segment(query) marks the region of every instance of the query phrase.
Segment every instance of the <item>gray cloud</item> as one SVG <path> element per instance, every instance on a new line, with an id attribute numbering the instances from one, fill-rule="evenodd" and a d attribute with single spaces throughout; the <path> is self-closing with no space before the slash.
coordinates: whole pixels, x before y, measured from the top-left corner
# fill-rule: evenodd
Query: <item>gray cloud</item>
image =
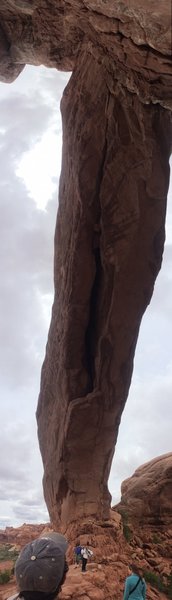
<path id="1" fill-rule="evenodd" d="M 38 210 L 22 180 L 17 177 L 15 172 L 23 153 L 31 149 L 52 123 L 52 112 L 49 107 L 49 96 L 53 94 L 48 89 L 48 80 L 58 91 L 57 95 L 61 95 L 61 84 L 55 83 L 55 76 L 49 78 L 43 71 L 41 83 L 44 93 L 41 89 L 31 90 L 26 75 L 24 93 L 18 92 L 16 82 L 14 92 L 6 86 L 1 86 L 2 93 L 0 104 L 0 178 L 1 216 L 0 258 L 1 268 L 0 293 L 0 361 L 1 367 L 0 374 L 1 396 L 3 400 L 1 407 L 0 470 L 0 513 L 5 515 L 1 520 L 2 525 L 26 521 L 47 520 L 47 511 L 43 500 L 42 485 L 42 466 L 36 434 L 36 425 L 34 416 L 39 388 L 40 371 L 47 337 L 48 322 L 53 292 L 53 239 L 57 208 L 57 191 L 48 204 L 45 212 Z M 59 115 L 56 110 L 58 131 Z M 44 314 L 44 306 L 47 306 L 47 315 Z M 31 69 L 31 80 L 34 73 Z M 56 187 L 58 182 L 56 177 Z"/>
<path id="2" fill-rule="evenodd" d="M 32 421 L 28 422 L 24 422 L 9 423 L 1 434 L 0 447 L 0 455 L 1 459 L 0 466 L 0 514 L 11 512 L 10 522 L 14 525 L 23 521 L 34 522 L 48 521 L 49 519 L 43 499 L 42 487 L 41 483 L 42 477 L 42 466 L 40 457 L 38 451 L 38 446 L 36 436 L 34 432 L 35 428 Z M 8 524 L 8 519 L 5 520 L 6 524 Z M 20 416 L 16 418 L 20 421 Z"/>
<path id="3" fill-rule="evenodd" d="M 0 102 L 2 124 L 8 128 L 2 142 L 0 152 L 1 209 L 1 227 L 2 231 L 0 247 L 1 267 L 0 294 L 0 311 L 3 318 L 0 325 L 1 331 L 1 346 L 0 350 L 1 372 L 1 379 L 13 385 L 26 383 L 40 367 L 43 356 L 43 349 L 45 345 L 47 330 L 47 324 L 41 311 L 40 300 L 40 294 L 53 294 L 53 240 L 55 220 L 57 208 L 57 196 L 53 198 L 48 204 L 46 212 L 38 210 L 34 201 L 30 198 L 22 181 L 14 174 L 16 156 L 20 156 L 23 149 L 22 140 L 24 136 L 24 149 L 30 148 L 34 141 L 44 130 L 50 120 L 48 107 L 42 103 L 40 95 L 36 99 L 33 95 L 33 110 L 35 114 L 31 121 L 27 117 L 31 110 L 31 106 L 26 106 L 23 98 L 20 104 L 16 104 L 16 99 L 11 98 L 9 103 L 4 101 Z M 14 137 L 11 131 L 13 118 L 16 124 L 13 128 L 15 132 Z M 9 122 L 7 115 L 11 115 Z M 16 134 L 18 130 L 18 141 Z"/>
<path id="4" fill-rule="evenodd" d="M 20 504 L 17 506 L 15 506 L 13 510 L 15 518 L 19 519 L 23 522 L 32 523 L 45 523 L 49 521 L 49 519 L 46 511 L 37 507 L 31 508 L 33 507 L 26 508 L 28 507 L 24 504 Z"/>

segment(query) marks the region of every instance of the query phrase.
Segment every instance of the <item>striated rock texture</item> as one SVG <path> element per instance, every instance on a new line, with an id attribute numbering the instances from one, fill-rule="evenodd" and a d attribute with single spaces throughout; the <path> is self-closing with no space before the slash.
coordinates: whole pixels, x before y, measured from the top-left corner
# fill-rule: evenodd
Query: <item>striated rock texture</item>
<path id="1" fill-rule="evenodd" d="M 160 456 L 138 468 L 135 472 L 132 477 L 123 482 L 121 488 L 122 497 L 118 508 L 120 512 L 127 515 L 130 521 L 136 521 L 142 525 L 147 525 L 152 524 L 168 530 L 168 529 L 172 522 L 172 453 Z"/>
<path id="2" fill-rule="evenodd" d="M 132 374 L 134 353 L 141 319 L 152 294 L 156 276 L 160 268 L 164 241 L 164 228 L 169 172 L 168 162 L 171 138 L 169 113 L 158 105 L 143 105 L 138 98 L 116 84 L 112 94 L 106 82 L 106 71 L 93 57 L 83 51 L 62 99 L 63 138 L 63 154 L 59 196 L 59 208 L 55 240 L 55 298 L 44 366 L 42 372 L 41 391 L 38 408 L 39 439 L 44 466 L 44 485 L 45 497 L 52 521 L 66 523 L 81 516 L 98 514 L 108 519 L 110 500 L 107 484 L 121 416 L 127 397 Z"/>
<path id="3" fill-rule="evenodd" d="M 132 374 L 134 353 L 142 315 L 150 301 L 156 276 L 161 266 L 164 238 L 164 228 L 169 177 L 169 159 L 171 143 L 171 115 L 170 110 L 172 93 L 170 47 L 170 8 L 168 0 L 162 0 L 158 4 L 153 0 L 59 0 L 1 0 L 0 14 L 1 26 L 0 72 L 2 80 L 11 81 L 17 76 L 26 62 L 37 65 L 41 64 L 74 71 L 62 98 L 63 140 L 63 154 L 59 196 L 59 208 L 55 238 L 55 296 L 45 361 L 42 369 L 41 390 L 37 412 L 39 441 L 44 465 L 44 485 L 45 497 L 52 522 L 65 528 L 71 521 L 91 515 L 105 519 L 109 518 L 110 498 L 107 483 L 122 413 L 127 397 Z"/>
<path id="4" fill-rule="evenodd" d="M 169 173 L 168 162 L 171 136 L 169 114 L 162 107 L 142 104 L 138 98 L 116 84 L 112 94 L 106 82 L 106 71 L 93 57 L 83 52 L 78 59 L 77 66 L 66 89 L 62 100 L 63 136 L 63 156 L 59 195 L 59 208 L 55 240 L 55 298 L 45 361 L 42 372 L 41 391 L 37 413 L 39 429 L 39 437 L 44 466 L 44 483 L 45 497 L 52 521 L 66 523 L 81 516 L 98 514 L 108 519 L 110 500 L 107 484 L 121 416 L 127 396 L 132 374 L 134 354 L 141 318 L 153 292 L 154 282 L 161 264 L 164 239 L 164 226 Z"/>
<path id="5" fill-rule="evenodd" d="M 134 0 L 90 0 L 17 0 L 1 0 L 0 13 L 0 54 L 2 58 L 0 66 L 0 75 L 2 80 L 13 81 L 22 69 L 25 63 L 38 65 L 42 63 L 47 66 L 70 71 L 75 67 L 81 50 L 85 45 L 88 53 L 104 65 L 113 89 L 114 81 L 118 81 L 130 91 L 138 94 L 141 100 L 147 102 L 160 102 L 163 106 L 172 107 L 171 82 L 171 8 L 169 0 Z"/>

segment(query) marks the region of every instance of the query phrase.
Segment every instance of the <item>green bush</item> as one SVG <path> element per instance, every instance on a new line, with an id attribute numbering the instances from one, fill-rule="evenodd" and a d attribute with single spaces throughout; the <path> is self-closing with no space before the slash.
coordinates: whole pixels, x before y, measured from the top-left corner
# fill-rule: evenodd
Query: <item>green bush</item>
<path id="1" fill-rule="evenodd" d="M 168 581 L 166 588 L 166 591 L 167 595 L 170 599 L 171 600 L 172 600 L 172 572 L 171 575 L 167 577 L 167 581 Z"/>
<path id="2" fill-rule="evenodd" d="M 122 510 L 120 511 L 122 512 L 120 512 L 123 523 L 127 523 L 128 521 L 128 513 L 126 511 Z"/>
<path id="3" fill-rule="evenodd" d="M 163 582 L 161 577 L 154 572 L 148 571 L 144 571 L 144 576 L 147 583 L 148 583 L 157 589 L 158 589 L 158 591 L 165 593 L 170 600 L 172 600 L 172 572 L 170 576 L 167 576 L 167 583 L 165 583 Z"/>
<path id="4" fill-rule="evenodd" d="M 128 516 L 127 512 L 123 511 L 121 511 L 121 515 L 123 526 L 123 534 L 127 542 L 130 542 L 132 537 L 132 532 L 128 524 Z"/>
<path id="5" fill-rule="evenodd" d="M 125 538 L 127 542 L 130 542 L 132 537 L 132 533 L 129 527 L 126 523 L 123 523 L 123 533 Z"/>
<path id="6" fill-rule="evenodd" d="M 152 539 L 152 543 L 156 544 L 161 543 L 161 539 L 160 538 L 157 534 L 153 534 Z"/>
<path id="7" fill-rule="evenodd" d="M 150 571 L 144 571 L 144 575 L 146 582 L 147 582 L 151 585 L 157 589 L 162 592 L 166 590 L 164 590 L 164 585 L 162 580 L 161 577 L 154 572 Z"/>
<path id="8" fill-rule="evenodd" d="M 3 546 L 2 544 L 0 547 L 0 562 L 8 560 L 11 560 L 16 561 L 18 557 L 19 553 L 16 549 L 12 549 L 11 551 L 12 546 L 10 544 L 6 544 L 6 545 Z"/>
<path id="9" fill-rule="evenodd" d="M 1 571 L 0 574 L 0 584 L 2 585 L 10 581 L 11 573 L 9 570 L 3 570 L 5 571 Z"/>

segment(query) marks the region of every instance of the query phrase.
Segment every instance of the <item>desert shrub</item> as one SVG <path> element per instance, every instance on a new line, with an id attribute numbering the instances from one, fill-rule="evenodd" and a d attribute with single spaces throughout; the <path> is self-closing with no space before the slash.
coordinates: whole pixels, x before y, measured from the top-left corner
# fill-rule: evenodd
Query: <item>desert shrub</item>
<path id="1" fill-rule="evenodd" d="M 161 542 L 160 538 L 157 534 L 153 534 L 152 539 L 152 543 L 157 544 Z"/>
<path id="2" fill-rule="evenodd" d="M 5 571 L 1 571 L 0 574 L 0 584 L 2 585 L 10 581 L 11 574 L 10 570 L 3 570 Z"/>
<path id="3" fill-rule="evenodd" d="M 132 537 L 132 533 L 130 527 L 125 523 L 123 523 L 123 533 L 125 538 L 127 542 L 130 542 Z"/>
<path id="4" fill-rule="evenodd" d="M 167 576 L 167 583 L 165 583 L 163 582 L 161 577 L 154 572 L 149 571 L 145 571 L 144 574 L 145 579 L 147 583 L 148 583 L 157 589 L 161 592 L 164 592 L 170 600 L 172 600 L 172 574 L 169 576 Z"/>
<path id="5" fill-rule="evenodd" d="M 121 515 L 123 526 L 123 534 L 127 542 L 130 542 L 132 537 L 132 532 L 128 524 L 128 516 L 127 512 L 123 511 L 121 511 Z"/>
<path id="6" fill-rule="evenodd" d="M 122 510 L 120 512 L 123 523 L 127 523 L 128 521 L 128 513 L 126 511 Z"/>
<path id="7" fill-rule="evenodd" d="M 0 562 L 8 560 L 11 560 L 16 561 L 18 557 L 19 553 L 16 549 L 10 549 L 13 547 L 9 544 L 5 544 L 7 545 L 1 545 L 0 548 Z"/>
<path id="8" fill-rule="evenodd" d="M 158 576 L 155 572 L 149 571 L 144 571 L 144 575 L 146 582 L 147 582 L 151 585 L 157 589 L 162 592 L 165 591 L 165 587 L 161 578 L 159 574 Z"/>
<path id="9" fill-rule="evenodd" d="M 6 546 L 0 546 L 0 561 L 7 560 L 8 556 L 8 552 Z"/>
<path id="10" fill-rule="evenodd" d="M 167 582 L 166 591 L 167 595 L 170 599 L 171 600 L 172 600 L 172 573 L 171 575 L 167 577 Z"/>

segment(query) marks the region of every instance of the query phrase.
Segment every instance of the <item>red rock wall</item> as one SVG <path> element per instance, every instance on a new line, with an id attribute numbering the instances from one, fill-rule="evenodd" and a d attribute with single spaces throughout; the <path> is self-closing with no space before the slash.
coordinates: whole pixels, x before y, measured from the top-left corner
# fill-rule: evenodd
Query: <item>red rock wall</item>
<path id="1" fill-rule="evenodd" d="M 55 240 L 55 299 L 45 361 L 42 372 L 41 390 L 37 415 L 40 446 L 44 464 L 44 488 L 46 501 L 53 523 L 66 522 L 90 514 L 108 518 L 110 499 L 107 483 L 121 416 L 128 393 L 133 367 L 133 359 L 141 318 L 152 295 L 155 278 L 160 267 L 164 241 L 164 228 L 169 172 L 168 160 L 170 148 L 169 114 L 159 106 L 144 106 L 137 98 L 117 85 L 111 95 L 103 66 L 87 53 L 83 53 L 64 93 L 62 101 L 63 135 L 63 157 L 59 196 L 59 208 Z"/>
<path id="2" fill-rule="evenodd" d="M 122 496 L 118 508 L 119 512 L 127 514 L 128 518 L 132 523 L 136 522 L 142 526 L 149 526 L 151 525 L 159 527 L 160 531 L 165 531 L 167 532 L 171 530 L 172 514 L 172 453 L 168 453 L 168 454 L 157 457 L 154 459 L 138 468 L 133 475 L 122 483 L 121 490 Z"/>
<path id="3" fill-rule="evenodd" d="M 42 371 L 40 396 L 37 414 L 39 439 L 44 466 L 44 488 L 46 501 L 53 523 L 66 525 L 70 521 L 90 515 L 108 518 L 110 501 L 107 483 L 121 416 L 127 397 L 132 374 L 134 353 L 141 319 L 153 292 L 154 282 L 161 265 L 164 240 L 164 229 L 169 173 L 169 160 L 171 136 L 170 112 L 164 109 L 172 107 L 171 60 L 170 34 L 171 26 L 169 1 L 165 0 L 159 4 L 153 0 L 114 0 L 59 0 L 31 0 L 1 0 L 0 61 L 0 78 L 10 82 L 19 74 L 26 62 L 37 65 L 42 64 L 66 70 L 73 69 L 73 74 L 62 98 L 63 140 L 63 157 L 59 196 L 59 209 L 55 239 L 55 298 L 45 360 Z"/>

